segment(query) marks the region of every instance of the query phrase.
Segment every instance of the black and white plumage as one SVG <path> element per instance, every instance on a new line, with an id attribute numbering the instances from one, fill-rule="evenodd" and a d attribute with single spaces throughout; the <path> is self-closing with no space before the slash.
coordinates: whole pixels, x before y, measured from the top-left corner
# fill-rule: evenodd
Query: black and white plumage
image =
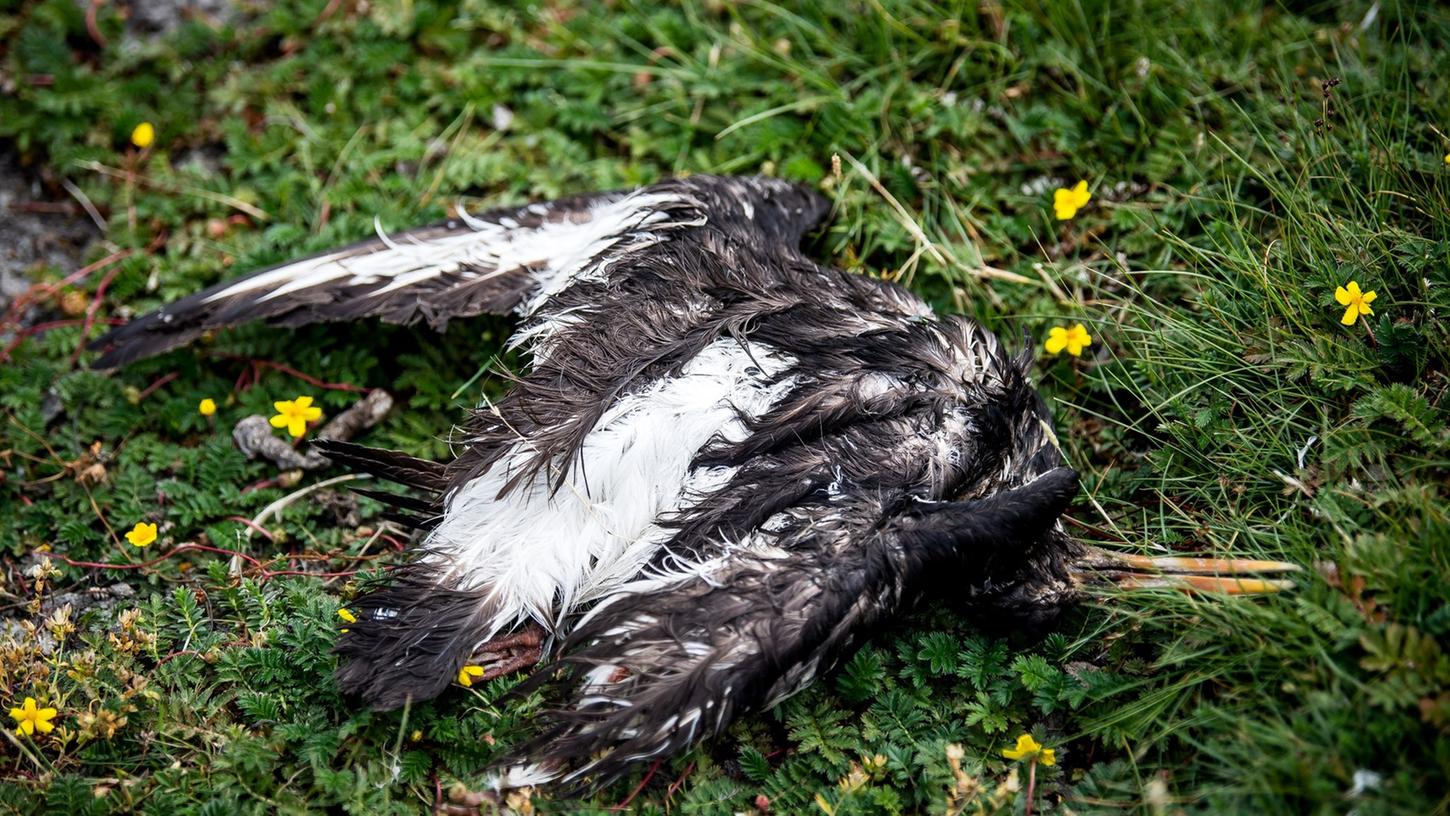
<path id="1" fill-rule="evenodd" d="M 665 181 L 635 192 L 584 196 L 467 217 L 292 263 L 213 287 L 125 325 L 100 340 L 103 368 L 163 351 L 213 328 L 258 318 L 285 325 L 371 316 L 438 326 L 455 316 L 515 312 L 523 321 L 512 343 L 531 351 L 531 365 L 504 400 L 474 411 L 454 434 L 457 458 L 443 464 L 345 443 L 317 442 L 336 462 L 408 485 L 416 497 L 393 497 L 424 532 L 413 559 L 353 605 L 359 618 L 340 643 L 339 684 L 381 709 L 439 695 L 475 651 L 528 625 L 542 626 L 556 656 L 530 682 L 548 688 L 556 704 L 536 737 L 499 766 L 499 784 L 607 783 L 638 761 L 667 756 L 722 730 L 742 713 L 772 705 L 810 682 L 874 624 L 915 600 L 930 580 L 980 612 L 1041 622 L 1080 593 L 1078 566 L 1087 555 L 1057 525 L 1078 484 L 1053 444 L 1047 411 L 1027 379 L 1028 355 L 1010 356 L 995 336 L 967 318 L 940 316 L 902 286 L 823 267 L 801 254 L 798 242 L 829 210 L 812 191 L 774 179 L 698 176 Z"/>

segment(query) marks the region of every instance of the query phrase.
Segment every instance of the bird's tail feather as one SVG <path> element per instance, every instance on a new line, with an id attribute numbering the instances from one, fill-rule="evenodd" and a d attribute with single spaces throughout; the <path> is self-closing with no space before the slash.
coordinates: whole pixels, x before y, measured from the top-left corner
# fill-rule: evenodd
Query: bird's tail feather
<path id="1" fill-rule="evenodd" d="M 389 574 L 389 584 L 372 588 L 350 604 L 356 619 L 335 649 L 341 660 L 335 677 L 343 691 L 360 697 L 377 710 L 389 710 L 437 696 L 450 684 L 475 646 L 485 638 L 492 611 L 484 592 L 449 589 L 440 585 L 430 564 L 415 561 Z"/>

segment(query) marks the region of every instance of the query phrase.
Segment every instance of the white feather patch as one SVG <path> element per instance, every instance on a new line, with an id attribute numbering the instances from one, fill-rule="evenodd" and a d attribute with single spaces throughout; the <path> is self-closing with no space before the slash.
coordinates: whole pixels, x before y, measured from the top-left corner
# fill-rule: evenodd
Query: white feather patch
<path id="1" fill-rule="evenodd" d="M 427 558 L 445 571 L 450 583 L 461 588 L 486 588 L 499 609 L 486 637 L 531 618 L 548 628 L 579 607 L 610 595 L 640 572 L 671 533 L 658 525 L 662 517 L 685 508 L 694 498 L 726 483 L 733 468 L 690 468 L 695 455 L 717 434 L 738 441 L 746 434 L 740 415 L 757 418 L 775 404 L 792 386 L 791 377 L 770 381 L 796 361 L 763 345 L 722 338 L 707 346 L 675 376 L 661 379 L 613 404 L 586 437 L 565 484 L 555 493 L 547 470 L 498 499 L 505 482 L 533 455 L 523 439 L 486 473 L 449 496 L 445 516 L 426 541 Z"/>

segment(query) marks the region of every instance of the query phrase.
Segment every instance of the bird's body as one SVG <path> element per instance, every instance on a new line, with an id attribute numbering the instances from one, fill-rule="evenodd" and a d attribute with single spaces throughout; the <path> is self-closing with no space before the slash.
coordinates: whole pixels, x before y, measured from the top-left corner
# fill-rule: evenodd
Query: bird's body
<path id="1" fill-rule="evenodd" d="M 112 332 L 103 367 L 166 349 L 211 328 L 257 317 L 288 325 L 375 315 L 398 322 L 513 310 L 523 319 L 513 342 L 531 352 L 531 365 L 504 399 L 474 411 L 453 435 L 457 458 L 442 464 L 342 443 L 323 444 L 335 461 L 407 484 L 418 497 L 399 500 L 424 532 L 414 559 L 352 606 L 359 619 L 339 645 L 341 686 L 384 709 L 439 695 L 473 654 L 527 627 L 541 627 L 558 660 L 536 676 L 561 703 L 536 738 L 500 765 L 501 785 L 611 780 L 637 761 L 667 756 L 725 728 L 739 713 L 771 705 L 809 683 L 861 634 L 917 597 L 929 575 L 969 607 L 1040 620 L 1077 593 L 1071 562 L 1083 553 L 1057 526 L 1078 485 L 1055 448 L 1046 410 L 1026 378 L 1027 357 L 1010 357 L 994 335 L 968 319 L 938 316 L 916 296 L 892 283 L 822 267 L 799 253 L 798 242 L 828 211 L 814 192 L 776 180 L 700 176 L 666 181 L 640 191 L 583 197 L 473 217 L 278 267 L 195 295 Z"/>

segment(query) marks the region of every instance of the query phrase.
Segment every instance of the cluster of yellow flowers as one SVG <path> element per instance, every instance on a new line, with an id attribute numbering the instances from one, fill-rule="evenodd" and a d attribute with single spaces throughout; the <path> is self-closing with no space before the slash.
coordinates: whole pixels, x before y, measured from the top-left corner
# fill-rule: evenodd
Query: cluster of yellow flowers
<path id="1" fill-rule="evenodd" d="M 1060 326 L 1052 327 L 1044 344 L 1045 351 L 1052 355 L 1058 355 L 1065 351 L 1073 357 L 1078 357 L 1094 341 L 1082 323 L 1076 323 L 1068 327 Z M 1079 180 L 1072 188 L 1060 188 L 1054 191 L 1053 207 L 1056 218 L 1063 221 L 1073 219 L 1088 203 L 1092 197 L 1087 180 Z"/>
<path id="2" fill-rule="evenodd" d="M 314 397 L 303 395 L 291 400 L 274 401 L 274 409 L 277 413 L 268 420 L 273 427 L 287 430 L 289 434 L 295 438 L 299 438 L 305 434 L 309 424 L 322 418 L 322 410 L 313 404 Z M 201 416 L 210 418 L 215 415 L 218 409 L 216 401 L 211 398 L 203 398 L 198 404 L 197 411 Z"/>
<path id="3" fill-rule="evenodd" d="M 1093 343 L 1093 339 L 1080 322 L 1069 327 L 1058 326 L 1050 329 L 1044 348 L 1048 354 L 1058 355 L 1065 351 L 1073 357 L 1080 356 L 1085 348 Z M 1352 326 L 1362 316 L 1373 315 L 1370 305 L 1378 294 L 1374 291 L 1362 291 L 1357 281 L 1352 280 L 1343 286 L 1337 287 L 1335 294 L 1337 302 L 1346 308 L 1340 320 L 1343 325 Z M 1089 202 L 1092 196 L 1086 180 L 1080 180 L 1071 188 L 1059 188 L 1054 191 L 1053 206 L 1057 220 L 1071 220 Z M 1450 154 L 1446 154 L 1446 163 L 1450 165 Z"/>
<path id="4" fill-rule="evenodd" d="M 304 436 L 309 424 L 320 419 L 322 415 L 321 409 L 313 405 L 313 397 L 303 395 L 294 399 L 274 402 L 274 408 L 278 413 L 269 420 L 273 427 L 286 429 L 293 438 Z M 158 524 L 149 522 L 137 522 L 123 537 L 136 548 L 147 548 L 158 539 Z M 201 416 L 210 418 L 217 413 L 217 402 L 211 398 L 205 398 L 198 403 L 197 411 Z M 344 609 L 337 614 L 348 622 L 356 622 L 351 613 Z M 150 139 L 150 133 L 143 134 Z"/>

